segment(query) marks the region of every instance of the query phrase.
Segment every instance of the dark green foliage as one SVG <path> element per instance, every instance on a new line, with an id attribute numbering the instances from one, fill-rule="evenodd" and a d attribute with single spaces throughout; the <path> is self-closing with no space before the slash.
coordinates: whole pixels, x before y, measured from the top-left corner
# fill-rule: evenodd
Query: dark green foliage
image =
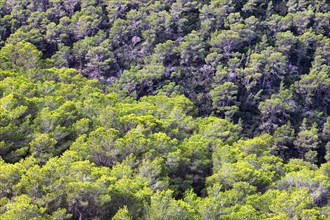
<path id="1" fill-rule="evenodd" d="M 242 1 L 220 0 L 167 0 L 163 1 L 111 0 L 32 0 L 26 1 L 0 0 L 0 219 L 185 219 L 330 219 L 330 55 L 330 8 L 328 0 L 286 0 L 246 0 Z"/>

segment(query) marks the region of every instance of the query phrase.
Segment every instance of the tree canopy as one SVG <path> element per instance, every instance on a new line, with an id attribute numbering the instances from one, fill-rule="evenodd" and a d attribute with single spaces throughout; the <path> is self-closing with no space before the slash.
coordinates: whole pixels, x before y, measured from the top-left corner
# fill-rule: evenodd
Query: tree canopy
<path id="1" fill-rule="evenodd" d="M 302 0 L 245 0 L 241 1 L 225 0 L 162 1 L 94 0 L 30 0 L 26 1 L 0 0 L 0 219 L 55 219 L 298 219 L 330 219 L 330 213 L 330 39 L 330 3 L 325 0 L 306 1 Z"/>

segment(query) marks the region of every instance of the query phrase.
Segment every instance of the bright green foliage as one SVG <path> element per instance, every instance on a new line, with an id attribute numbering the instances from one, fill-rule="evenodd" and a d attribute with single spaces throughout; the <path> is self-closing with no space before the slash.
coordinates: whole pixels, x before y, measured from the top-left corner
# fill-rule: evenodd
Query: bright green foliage
<path id="1" fill-rule="evenodd" d="M 181 200 L 174 200 L 172 197 L 172 192 L 170 191 L 157 191 L 151 198 L 151 202 L 150 209 L 147 215 L 147 219 L 181 219 L 195 219 L 196 217 L 194 211 L 190 206 L 190 205 Z"/>
<path id="2" fill-rule="evenodd" d="M 31 197 L 30 199 L 27 195 L 23 195 L 16 197 L 14 201 L 9 203 L 5 206 L 6 212 L 0 215 L 1 218 L 6 220 L 15 219 L 38 219 L 38 217 L 42 215 L 42 214 L 45 210 L 44 208 L 40 208 L 35 204 L 31 203 Z"/>
<path id="3" fill-rule="evenodd" d="M 330 219 L 330 78 L 330 17 L 328 0 L 286 0 L 267 1 L 259 0 L 232 1 L 228 0 L 172 0 L 158 1 L 116 0 L 32 0 L 26 1 L 0 0 L 0 219 L 46 220 L 65 219 L 198 219 Z"/>
<path id="4" fill-rule="evenodd" d="M 269 190 L 264 194 L 260 197 L 254 196 L 250 196 L 247 203 L 258 209 L 261 213 L 265 213 L 264 217 L 272 219 L 280 216 L 280 218 L 297 218 L 301 217 L 304 213 L 308 212 L 307 210 L 312 207 L 313 201 L 312 197 L 308 195 L 307 189 L 303 188 L 299 188 L 294 191 L 295 192 L 289 193 L 286 191 L 273 190 Z"/>
<path id="5" fill-rule="evenodd" d="M 115 216 L 111 219 L 116 220 L 130 220 L 132 219 L 128 211 L 127 206 L 126 206 L 123 208 L 119 209 Z"/>
<path id="6" fill-rule="evenodd" d="M 2 48 L 0 52 L 1 62 L 1 68 L 4 69 L 18 68 L 20 67 L 24 69 L 25 70 L 33 68 L 38 67 L 42 54 L 40 51 L 38 51 L 36 47 L 30 43 L 20 42 L 15 45 L 9 44 L 8 44 Z"/>
<path id="7" fill-rule="evenodd" d="M 57 142 L 56 141 L 54 138 L 50 138 L 47 134 L 39 134 L 35 139 L 30 142 L 30 149 L 31 155 L 35 157 L 40 162 L 38 163 L 43 163 L 47 162 L 49 158 L 53 157 L 55 154 L 55 148 L 54 148 Z"/>

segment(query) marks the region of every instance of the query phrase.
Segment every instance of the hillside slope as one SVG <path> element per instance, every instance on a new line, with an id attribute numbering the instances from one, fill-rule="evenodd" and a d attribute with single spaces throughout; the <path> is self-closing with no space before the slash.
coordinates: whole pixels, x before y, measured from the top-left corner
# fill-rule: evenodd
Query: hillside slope
<path id="1" fill-rule="evenodd" d="M 283 0 L 266 1 L 256 0 L 240 1 L 220 0 L 178 1 L 78 0 L 16 1 L 0 0 L 0 171 L 0 219 L 259 219 L 330 219 L 330 39 L 330 4 L 326 1 Z"/>

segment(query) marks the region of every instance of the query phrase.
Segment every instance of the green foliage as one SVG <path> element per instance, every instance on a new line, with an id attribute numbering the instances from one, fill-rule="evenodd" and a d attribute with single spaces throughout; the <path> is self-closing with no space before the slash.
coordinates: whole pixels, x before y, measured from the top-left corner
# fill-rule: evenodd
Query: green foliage
<path id="1" fill-rule="evenodd" d="M 231 82 L 226 82 L 223 84 L 218 86 L 211 91 L 210 95 L 212 99 L 213 103 L 213 109 L 214 107 L 216 113 L 221 117 L 221 116 L 229 120 L 233 119 L 234 115 L 238 110 L 238 104 L 237 100 L 238 86 L 237 86 Z"/>
<path id="2" fill-rule="evenodd" d="M 67 0 L 31 1 L 0 0 L 0 219 L 259 219 L 330 219 L 330 110 L 329 4 L 324 0 L 284 0 L 268 1 L 256 0 L 234 1 L 224 0 L 164 1 L 110 0 Z"/>
<path id="3" fill-rule="evenodd" d="M 172 199 L 172 192 L 170 191 L 157 191 L 151 198 L 151 202 L 150 209 L 147 215 L 147 219 L 195 219 L 196 217 L 194 211 L 190 206 L 190 205 L 181 200 L 176 200 Z"/>
<path id="4" fill-rule="evenodd" d="M 33 68 L 38 67 L 42 54 L 40 51 L 38 51 L 36 47 L 30 43 L 20 42 L 15 45 L 11 44 L 7 44 L 3 48 L 2 47 L 0 52 L 1 62 L 2 63 L 0 67 L 3 69 L 9 69 L 22 67 L 25 70 Z"/>

